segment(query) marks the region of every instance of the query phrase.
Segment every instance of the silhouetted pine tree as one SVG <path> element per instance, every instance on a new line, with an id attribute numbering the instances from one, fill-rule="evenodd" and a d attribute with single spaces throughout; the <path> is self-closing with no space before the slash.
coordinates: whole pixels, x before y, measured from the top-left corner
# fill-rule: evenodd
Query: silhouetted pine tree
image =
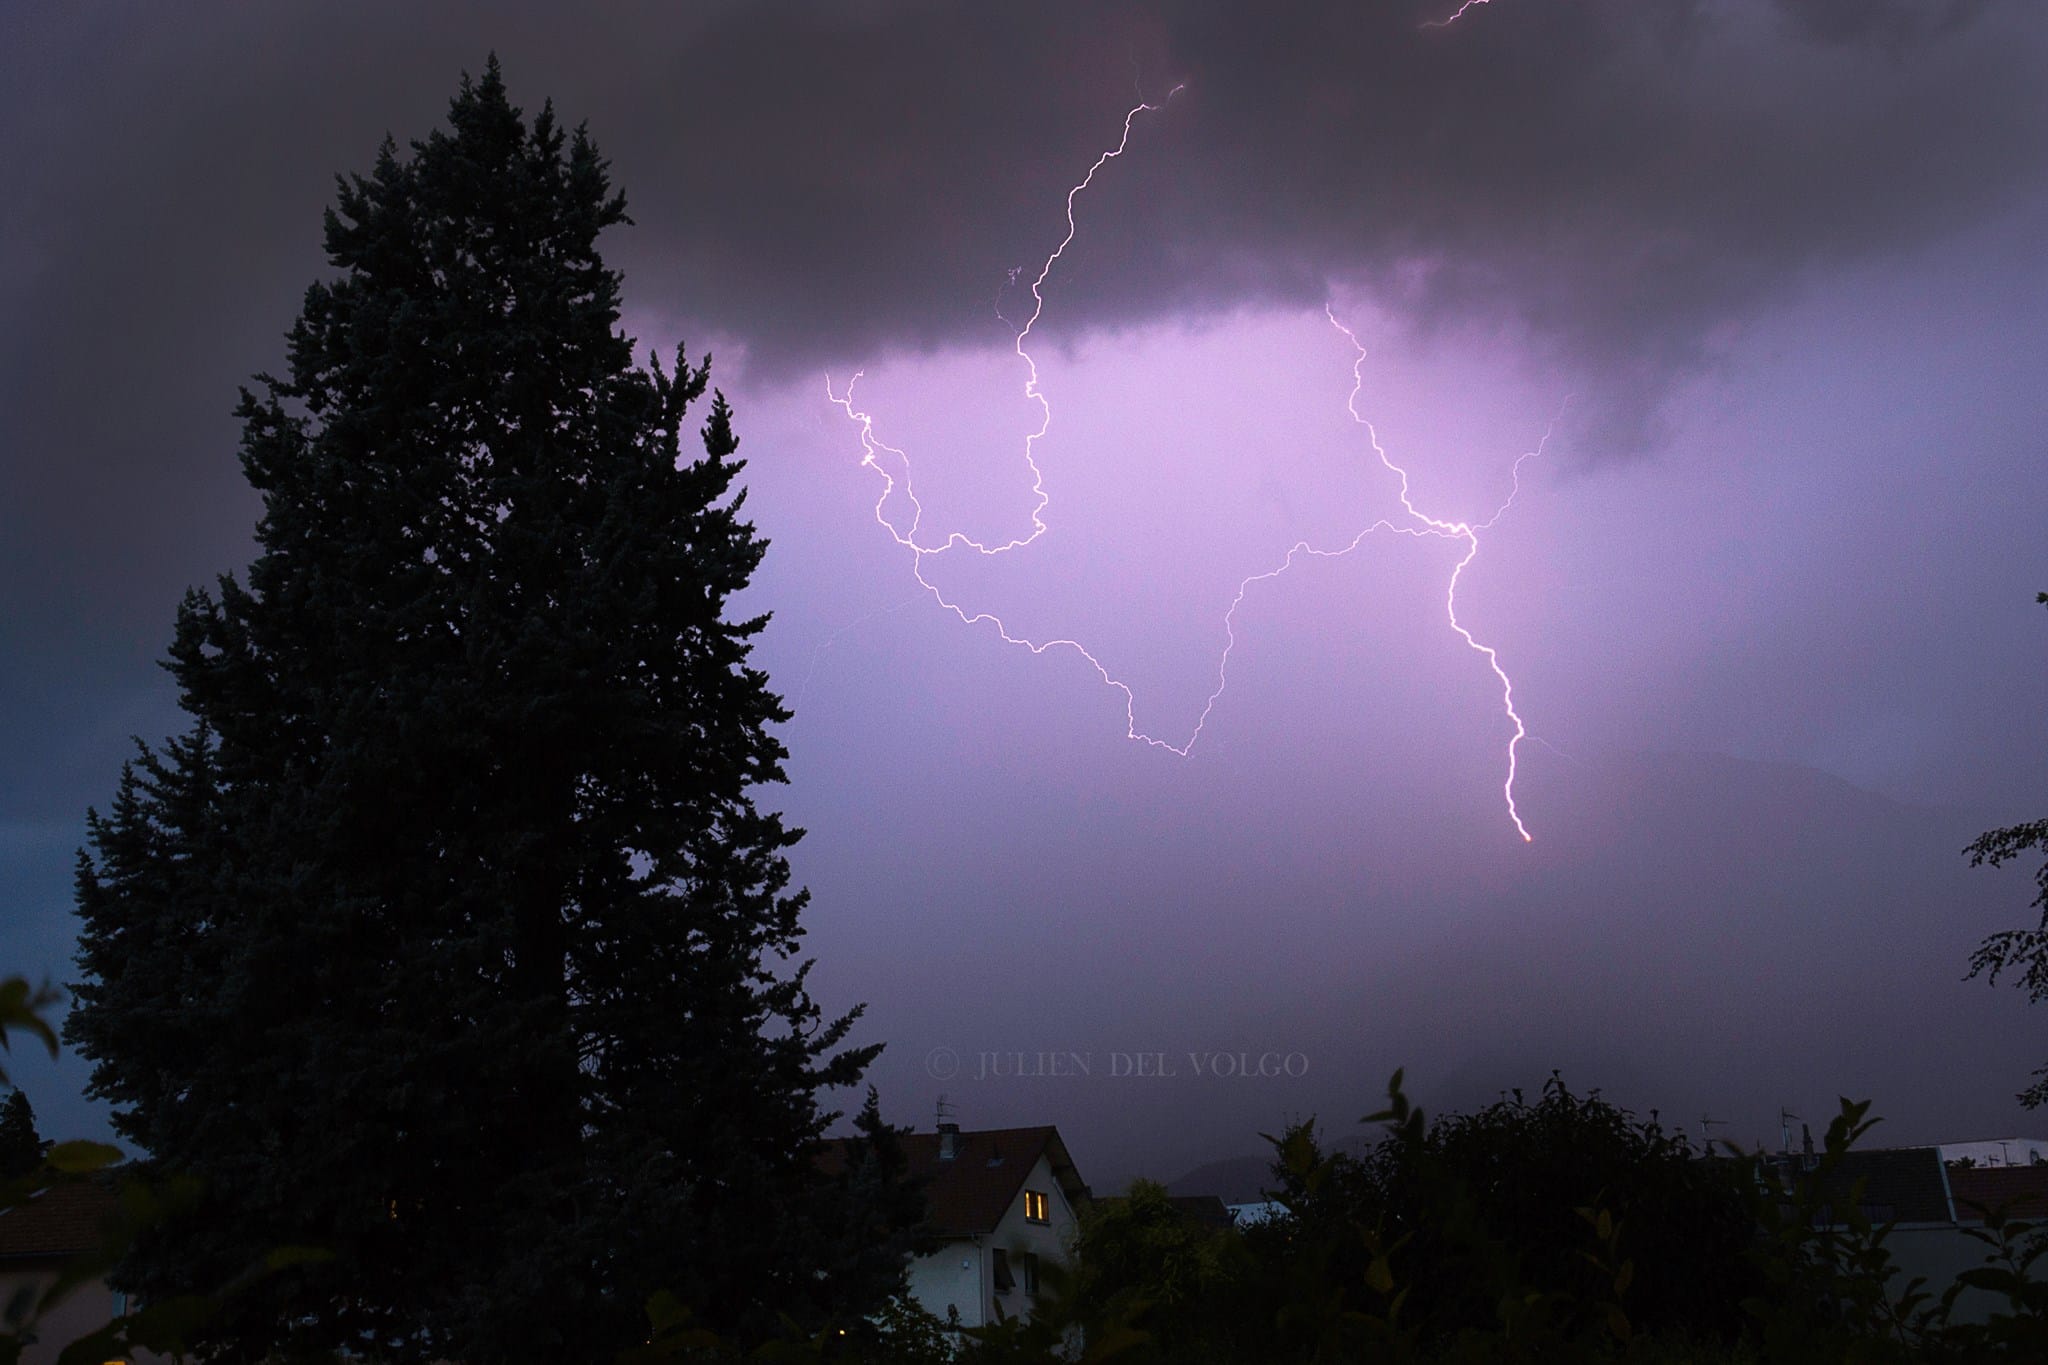
<path id="1" fill-rule="evenodd" d="M 864 1307 L 901 1282 L 901 1204 L 817 1174 L 821 1088 L 855 1083 L 878 1048 L 842 1046 L 854 1015 L 827 1020 L 807 994 L 785 852 L 800 835 L 749 795 L 782 777 L 781 705 L 748 655 L 764 620 L 725 617 L 766 548 L 741 516 L 730 409 L 714 394 L 695 456 L 681 454 L 685 410 L 706 391 L 709 365 L 637 368 L 596 238 L 627 215 L 589 138 L 510 105 L 495 61 L 451 102 L 450 125 L 401 155 L 388 139 L 370 176 L 344 178 L 324 235 L 338 278 L 311 287 L 289 339 L 289 371 L 241 397 L 242 463 L 264 506 L 248 580 L 185 596 L 169 661 L 194 728 L 130 763 L 77 874 L 84 976 L 66 1032 L 94 1062 L 93 1088 L 154 1167 L 202 1177 L 205 1209 L 143 1241 L 124 1276 L 143 1295 L 220 1287 L 279 1244 L 311 1244 L 334 1255 L 265 1277 L 227 1301 L 210 1341 L 232 1357 L 341 1347 L 390 1360 L 595 1360 L 642 1336 L 648 1294 L 666 1288 L 708 1325 L 741 1337 Z"/>
<path id="2" fill-rule="evenodd" d="M 0 1104 L 0 1182 L 12 1181 L 32 1174 L 41 1167 L 47 1145 L 38 1134 L 32 1106 L 24 1093 L 16 1088 Z"/>

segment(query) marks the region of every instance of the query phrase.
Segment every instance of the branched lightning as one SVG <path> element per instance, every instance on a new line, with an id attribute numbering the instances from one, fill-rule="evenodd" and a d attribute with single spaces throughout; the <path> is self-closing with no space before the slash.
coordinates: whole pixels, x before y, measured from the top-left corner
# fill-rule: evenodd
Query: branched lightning
<path id="1" fill-rule="evenodd" d="M 1507 772 L 1502 789 L 1510 817 L 1525 843 L 1533 839 L 1519 815 L 1514 793 L 1519 743 L 1528 733 L 1514 706 L 1512 682 L 1501 664 L 1495 649 L 1478 641 L 1456 616 L 1456 594 L 1461 575 L 1479 553 L 1478 531 L 1492 528 L 1512 504 L 1519 489 L 1519 470 L 1525 461 L 1541 453 L 1550 438 L 1548 429 L 1536 448 L 1517 457 L 1512 469 L 1509 495 L 1487 520 L 1476 524 L 1435 518 L 1415 508 L 1410 497 L 1410 476 L 1405 468 L 1394 463 L 1383 449 L 1373 424 L 1358 411 L 1357 401 L 1363 386 L 1363 366 L 1368 354 L 1354 333 L 1326 306 L 1326 317 L 1354 348 L 1353 385 L 1347 399 L 1347 412 L 1364 428 L 1379 462 L 1400 478 L 1400 501 L 1405 512 L 1435 534 L 1466 541 L 1466 551 L 1453 569 L 1447 588 L 1445 603 L 1449 624 L 1471 649 L 1483 656 L 1501 685 L 1503 710 L 1515 729 L 1507 749 Z"/>
<path id="2" fill-rule="evenodd" d="M 1121 156 L 1128 146 L 1135 121 L 1140 114 L 1157 111 L 1185 88 L 1177 84 L 1158 105 L 1141 101 L 1127 113 L 1118 145 L 1097 157 L 1082 180 L 1069 190 L 1066 197 L 1066 234 L 1038 270 L 1028 288 L 1034 302 L 1030 316 L 1016 334 L 1012 348 L 1028 371 L 1023 393 L 1041 409 L 1039 427 L 1025 438 L 1024 459 L 1031 476 L 1032 507 L 1029 533 L 992 546 L 956 531 L 940 544 L 927 546 L 914 542 L 924 512 L 910 483 L 908 455 L 873 438 L 872 418 L 851 408 L 852 391 L 862 372 L 856 372 L 843 395 L 833 395 L 827 376 L 827 396 L 862 425 L 863 465 L 876 468 L 887 481 L 875 515 L 898 541 L 918 555 L 920 583 L 922 557 L 964 547 L 983 555 L 1003 554 L 1032 544 L 1048 530 L 1041 516 L 1051 499 L 1045 489 L 1043 472 L 1035 458 L 1035 447 L 1051 427 L 1051 407 L 1039 388 L 1038 369 L 1025 345 L 1043 312 L 1042 286 L 1078 232 L 1074 202 L 1107 163 Z M 877 450 L 889 452 L 903 462 L 903 491 L 913 510 L 909 529 L 899 534 L 881 512 L 895 486 L 895 480 L 876 463 Z M 1022 272 L 1011 271 L 1012 282 Z"/>
<path id="3" fill-rule="evenodd" d="M 963 548 L 984 556 L 1000 556 L 1033 543 L 1048 531 L 1042 515 L 1051 500 L 1034 449 L 1051 427 L 1051 406 L 1040 388 L 1037 366 L 1026 344 L 1044 309 L 1042 287 L 1078 232 L 1074 202 L 1107 163 L 1125 153 L 1138 115 L 1158 110 L 1184 87 L 1176 86 L 1159 105 L 1140 102 L 1127 113 L 1118 145 L 1100 155 L 1066 197 L 1067 232 L 1031 280 L 1032 312 L 1016 335 L 1013 349 L 1026 371 L 1024 395 L 1039 406 L 1040 422 L 1023 443 L 1033 499 L 1029 532 L 998 543 L 983 542 L 956 530 L 934 544 L 918 540 L 924 510 L 914 491 L 909 454 L 877 437 L 872 414 L 854 406 L 854 391 L 863 373 L 856 372 L 842 393 L 834 393 L 828 374 L 825 395 L 859 427 L 863 467 L 873 469 L 883 482 L 873 516 L 896 543 L 911 552 L 914 579 L 927 595 L 967 626 L 990 625 L 1003 642 L 1039 656 L 1055 650 L 1073 651 L 1126 700 L 1126 738 L 1185 757 L 1192 753 L 1228 683 L 1228 665 L 1238 642 L 1234 618 L 1254 585 L 1278 579 L 1303 558 L 1335 559 L 1348 555 L 1375 532 L 1463 540 L 1466 549 L 1452 571 L 1444 601 L 1449 625 L 1470 649 L 1483 656 L 1501 685 L 1503 710 L 1515 729 L 1508 745 L 1504 794 L 1512 823 L 1525 842 L 1532 838 L 1519 814 L 1514 795 L 1518 745 L 1528 732 L 1513 704 L 1512 684 L 1493 647 L 1482 643 L 1458 620 L 1455 594 L 1463 573 L 1479 552 L 1478 532 L 1492 527 L 1514 502 L 1522 463 L 1542 452 L 1550 434 L 1514 461 L 1508 498 L 1482 523 L 1441 520 L 1418 509 L 1412 501 L 1409 472 L 1388 457 L 1371 422 L 1357 410 L 1367 352 L 1353 331 L 1326 305 L 1325 316 L 1353 347 L 1352 386 L 1345 406 L 1355 422 L 1364 427 L 1378 461 L 1398 478 L 1405 524 L 1376 519 L 1338 547 L 1319 547 L 1298 540 L 1273 568 L 1242 578 L 1223 616 L 1225 643 L 1217 662 L 1215 684 L 1184 743 L 1146 733 L 1137 726 L 1135 692 L 1082 643 L 1069 637 L 1036 640 L 1013 633 L 999 615 L 962 606 L 924 575 L 925 559 Z M 909 525 L 899 528 L 886 511 L 899 486 L 910 508 Z M 1466 8 L 1488 0 L 1467 0 Z"/>

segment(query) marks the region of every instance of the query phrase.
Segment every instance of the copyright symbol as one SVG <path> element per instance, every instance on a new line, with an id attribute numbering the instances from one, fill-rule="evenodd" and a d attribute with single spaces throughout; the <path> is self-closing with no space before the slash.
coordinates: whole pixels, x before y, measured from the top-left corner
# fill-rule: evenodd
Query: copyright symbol
<path id="1" fill-rule="evenodd" d="M 959 1055 L 952 1048 L 941 1046 L 933 1049 L 928 1053 L 925 1064 L 928 1073 L 935 1079 L 948 1080 L 957 1075 L 959 1068 Z"/>

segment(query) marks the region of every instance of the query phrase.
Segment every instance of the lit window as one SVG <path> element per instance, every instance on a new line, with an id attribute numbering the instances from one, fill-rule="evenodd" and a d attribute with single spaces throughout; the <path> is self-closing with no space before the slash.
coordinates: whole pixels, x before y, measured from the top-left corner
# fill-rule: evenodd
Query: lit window
<path id="1" fill-rule="evenodd" d="M 1024 1195 L 1024 1208 L 1027 1221 L 1042 1224 L 1049 1223 L 1049 1204 L 1047 1195 L 1042 1192 L 1027 1190 Z"/>

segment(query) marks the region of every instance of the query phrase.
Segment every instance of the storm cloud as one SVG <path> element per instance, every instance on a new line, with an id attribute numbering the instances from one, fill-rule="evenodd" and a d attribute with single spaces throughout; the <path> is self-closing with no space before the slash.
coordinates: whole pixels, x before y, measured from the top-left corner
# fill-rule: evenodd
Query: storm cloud
<path id="1" fill-rule="evenodd" d="M 2041 28 L 2019 3 L 1803 0 L 1717 5 L 1691 0 L 1496 0 L 1441 28 L 1442 3 L 799 4 L 492 9 L 491 33 L 517 93 L 594 123 L 640 222 L 617 246 L 639 304 L 745 344 L 751 364 L 785 375 L 892 351 L 986 342 L 998 308 L 1018 314 L 1008 271 L 1037 264 L 1060 231 L 1063 194 L 1136 100 L 1173 101 L 1134 132 L 1142 153 L 1117 166 L 1125 211 L 1089 222 L 1088 250 L 1054 284 L 1067 325 L 1113 327 L 1277 302 L 1316 303 L 1337 283 L 1364 290 L 1419 329 L 1449 322 L 1517 328 L 1581 385 L 1590 459 L 1649 449 L 1667 382 L 1714 361 L 1717 337 L 1814 270 L 1917 246 L 2038 184 L 2048 112 Z M 230 336 L 247 359 L 269 323 L 200 340 L 176 333 L 227 273 L 275 278 L 279 317 L 304 274 L 329 174 L 367 166 L 379 135 L 430 126 L 453 68 L 479 68 L 457 9 L 424 24 L 413 6 L 364 5 L 294 23 L 258 8 L 165 18 L 122 10 L 26 25 L 46 71 L 13 95 L 21 205 L 8 229 L 13 305 L 43 322 L 7 368 L 16 412 L 50 387 L 28 358 L 110 347 L 126 358 L 175 357 L 181 375 Z M 117 329 L 100 310 L 154 299 Z M 80 59 L 96 71 L 90 99 L 73 84 Z"/>
<path id="2" fill-rule="evenodd" d="M 1124 100 L 1182 92 L 1135 133 L 1144 153 L 1117 167 L 1139 209 L 1090 226 L 1088 255 L 1063 276 L 1058 303 L 1069 323 L 1111 326 L 1277 301 L 1316 303 L 1335 280 L 1361 285 L 1420 327 L 1447 319 L 1521 327 L 1582 376 L 1606 425 L 1599 452 L 1632 454 L 1668 378 L 1711 360 L 1715 333 L 1816 267 L 1917 244 L 1975 215 L 2037 173 L 2044 121 L 2037 26 L 1979 6 L 1946 6 L 1944 22 L 1911 22 L 1873 6 L 1854 24 L 1829 7 L 1499 1 L 1447 28 L 1421 28 L 1428 7 L 1330 4 L 1055 7 L 1042 14 L 957 6 L 890 10 L 861 22 L 796 24 L 778 7 L 746 9 L 713 26 L 677 61 L 675 128 L 637 192 L 684 309 L 746 332 L 768 363 L 802 367 L 899 344 L 942 345 L 986 327 L 986 302 L 1006 269 L 1040 260 L 1080 154 L 1105 145 Z M 742 199 L 705 191 L 741 177 L 751 189 Z M 818 103 L 838 111 L 827 121 L 800 113 Z"/>

